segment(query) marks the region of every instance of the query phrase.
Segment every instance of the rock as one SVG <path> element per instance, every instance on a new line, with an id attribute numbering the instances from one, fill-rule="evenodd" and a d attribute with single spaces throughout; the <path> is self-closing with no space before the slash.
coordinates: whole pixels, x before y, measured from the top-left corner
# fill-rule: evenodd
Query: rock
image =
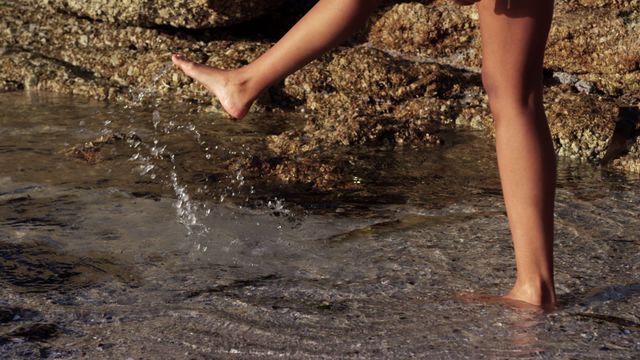
<path id="1" fill-rule="evenodd" d="M 570 85 L 574 85 L 577 81 L 578 83 L 579 79 L 576 75 L 558 71 L 553 73 L 553 78 L 558 80 L 561 84 Z"/>
<path id="2" fill-rule="evenodd" d="M 359 46 L 334 52 L 332 57 L 317 61 L 285 80 L 285 92 L 299 101 L 304 101 L 307 109 L 332 117 L 347 115 L 386 115 L 393 114 L 397 117 L 416 117 L 424 118 L 430 116 L 438 119 L 443 111 L 450 115 L 449 109 L 453 99 L 462 97 L 468 93 L 477 96 L 479 88 L 479 76 L 438 64 L 415 62 L 389 55 L 383 51 L 366 46 Z M 406 107 L 407 103 L 416 105 Z M 422 103 L 422 109 L 416 104 Z"/>
<path id="3" fill-rule="evenodd" d="M 456 5 L 451 1 L 437 1 L 429 4 L 424 4 L 416 2 L 397 4 L 382 10 L 372 24 L 368 34 L 368 39 L 372 46 L 383 49 L 423 58 L 439 58 L 455 65 L 479 67 L 479 47 L 478 14 L 474 7 L 463 7 Z"/>
<path id="4" fill-rule="evenodd" d="M 640 145 L 636 144 L 633 149 L 632 153 L 628 155 L 615 160 L 612 163 L 612 167 L 622 171 L 626 173 L 631 173 L 640 174 Z"/>
<path id="5" fill-rule="evenodd" d="M 104 100 L 109 99 L 115 99 L 122 90 L 119 85 L 103 79 L 95 79 L 89 74 L 81 72 L 75 67 L 67 63 L 53 60 L 45 56 L 21 51 L 12 53 L 0 58 L 0 68 L 2 72 L 0 79 L 4 84 L 10 84 L 15 89 L 23 88 L 28 91 L 41 90 L 70 94 L 78 94 Z"/>
<path id="6" fill-rule="evenodd" d="M 614 96 L 625 94 L 633 101 L 640 101 L 640 2 L 635 0 L 627 1 L 605 2 L 598 0 L 586 0 L 578 2 L 564 1 L 558 2 L 557 8 L 547 47 L 546 66 L 552 69 L 578 75 L 583 80 L 589 81 L 608 94 Z"/>
<path id="7" fill-rule="evenodd" d="M 443 127 L 481 128 L 491 134 L 493 124 L 480 79 L 480 46 L 477 13 L 473 7 L 459 7 L 448 0 L 426 1 L 417 2 L 386 2 L 357 37 L 291 75 L 265 93 L 252 111 L 303 111 L 307 117 L 307 125 L 264 140 L 271 153 L 268 157 L 254 160 L 250 165 L 282 180 L 311 183 L 320 188 L 328 188 L 349 171 L 349 164 L 339 159 L 328 159 L 321 154 L 325 147 L 374 146 L 431 146 L 439 144 L 438 130 Z M 226 25 L 247 20 L 276 8 L 283 1 L 194 1 L 138 0 L 128 1 L 20 0 L 0 5 L 0 91 L 43 90 L 87 96 L 113 101 L 139 103 L 150 100 L 179 101 L 195 104 L 193 111 L 210 110 L 211 97 L 204 88 L 180 72 L 172 69 L 170 53 L 182 52 L 190 59 L 222 68 L 237 68 L 250 62 L 269 48 L 273 43 L 241 27 L 191 31 L 184 30 Z M 550 81 L 546 94 L 546 105 L 558 154 L 579 159 L 603 160 L 617 126 L 617 116 L 620 106 L 637 105 L 640 101 L 640 8 L 638 1 L 558 0 L 554 24 L 550 36 L 546 66 L 558 81 Z M 637 145 L 617 159 L 608 159 L 613 166 L 633 170 L 638 157 Z M 272 14 L 259 21 L 278 21 Z M 300 10 L 308 7 L 307 2 L 295 4 Z"/>
<path id="8" fill-rule="evenodd" d="M 10 80 L 4 80 L 0 81 L 0 93 L 4 92 L 8 92 L 15 91 L 23 90 L 23 83 L 18 81 Z"/>
<path id="9" fill-rule="evenodd" d="M 24 3 L 102 21 L 141 26 L 167 26 L 196 29 L 225 26 L 245 22 L 276 8 L 284 1 L 280 0 L 211 0 L 130 0 L 126 1 L 100 0 L 85 1 L 81 0 L 18 0 Z"/>
<path id="10" fill-rule="evenodd" d="M 571 92 L 567 86 L 554 86 L 546 90 L 545 106 L 557 153 L 561 156 L 577 159 L 596 161 L 601 160 L 605 155 L 617 123 L 619 108 L 615 101 L 601 96 L 576 93 Z"/>
<path id="11" fill-rule="evenodd" d="M 269 148 L 278 155 L 293 155 L 313 151 L 321 151 L 329 147 L 361 145 L 401 145 L 405 144 L 424 145 L 437 145 L 441 143 L 441 139 L 437 135 L 437 129 L 425 121 L 401 120 L 390 117 L 363 117 L 343 117 L 330 120 L 325 119 L 319 120 L 315 119 L 309 120 L 302 131 L 291 130 L 280 135 L 269 137 L 268 142 Z"/>
<path id="12" fill-rule="evenodd" d="M 597 90 L 595 86 L 592 82 L 584 80 L 578 80 L 574 85 L 577 91 L 588 94 L 592 94 L 593 93 Z"/>
<path id="13" fill-rule="evenodd" d="M 163 33 L 157 30 L 131 27 L 115 27 L 107 23 L 89 21 L 62 14 L 53 17 L 35 10 L 16 5 L 0 8 L 0 33 L 7 34 L 0 37 L 0 47 L 5 47 L 5 55 L 0 60 L 0 64 L 5 64 L 0 79 L 7 89 L 21 88 L 83 95 L 102 99 L 140 102 L 140 95 L 147 98 L 178 100 L 201 104 L 211 104 L 211 99 L 206 90 L 178 71 L 172 71 L 170 56 L 172 52 L 179 51 L 195 61 L 204 62 L 224 68 L 233 68 L 252 60 L 268 47 L 266 43 L 221 40 L 204 43 L 192 41 Z M 90 52 L 80 46 L 83 41 L 92 46 Z M 83 82 L 69 80 L 74 78 L 82 78 Z M 33 60 L 25 62 L 25 57 Z M 17 58 L 17 52 L 23 54 Z"/>
<path id="14" fill-rule="evenodd" d="M 629 107 L 621 109 L 616 129 L 608 150 L 607 157 L 612 160 L 612 167 L 628 173 L 640 173 L 640 107 Z"/>

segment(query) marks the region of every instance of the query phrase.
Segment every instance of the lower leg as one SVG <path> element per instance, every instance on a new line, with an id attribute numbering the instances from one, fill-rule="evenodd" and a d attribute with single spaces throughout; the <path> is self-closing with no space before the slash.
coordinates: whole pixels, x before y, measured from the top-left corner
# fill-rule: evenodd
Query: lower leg
<path id="1" fill-rule="evenodd" d="M 556 302 L 553 277 L 553 219 L 556 171 L 555 155 L 546 117 L 544 113 L 542 75 L 544 52 L 553 12 L 553 0 L 524 1 L 482 0 L 478 5 L 482 38 L 483 64 L 483 81 L 488 94 L 496 128 L 496 145 L 501 182 L 514 245 L 517 271 L 517 277 L 514 287 L 504 298 L 511 300 L 518 300 L 537 305 L 550 305 Z"/>
<path id="2" fill-rule="evenodd" d="M 555 154 L 545 116 L 541 105 L 531 108 L 522 108 L 507 104 L 499 105 L 493 104 L 496 124 L 496 147 L 503 192 L 513 239 L 517 271 L 517 277 L 514 287 L 505 297 L 509 299 L 519 300 L 538 305 L 554 304 L 556 300 L 554 291 L 553 268 L 554 207 L 556 168 Z"/>
<path id="3" fill-rule="evenodd" d="M 302 67 L 326 51 L 336 46 L 363 24 L 382 0 L 321 0 L 279 41 L 270 49 L 250 64 L 238 69 L 226 71 L 203 65 L 190 62 L 178 55 L 173 57 L 173 62 L 187 74 L 203 84 L 213 95 L 217 96 L 224 108 L 234 117 L 241 118 L 247 113 L 251 104 L 264 89 Z"/>

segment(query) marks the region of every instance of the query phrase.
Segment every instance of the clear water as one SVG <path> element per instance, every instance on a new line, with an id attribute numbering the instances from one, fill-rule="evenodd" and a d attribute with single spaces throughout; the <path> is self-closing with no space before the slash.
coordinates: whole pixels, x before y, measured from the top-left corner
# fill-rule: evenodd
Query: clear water
<path id="1" fill-rule="evenodd" d="M 302 124 L 292 115 L 253 115 L 240 123 L 211 114 L 191 113 L 189 107 L 174 104 L 126 107 L 46 94 L 0 93 L 0 351 L 4 358 L 402 358 L 636 358 L 640 352 L 640 181 L 581 164 L 561 162 L 557 207 L 557 280 L 562 309 L 548 314 L 528 313 L 499 306 L 459 302 L 453 295 L 464 290 L 498 294 L 509 289 L 514 273 L 511 247 L 491 142 L 473 133 L 444 133 L 447 145 L 436 149 L 337 149 L 332 156 L 352 163 L 339 190 L 319 192 L 229 170 L 229 163 L 265 153 L 261 138 Z M 122 139 L 102 146 L 99 159 L 88 162 L 69 155 L 68 148 L 111 134 L 122 134 Z"/>

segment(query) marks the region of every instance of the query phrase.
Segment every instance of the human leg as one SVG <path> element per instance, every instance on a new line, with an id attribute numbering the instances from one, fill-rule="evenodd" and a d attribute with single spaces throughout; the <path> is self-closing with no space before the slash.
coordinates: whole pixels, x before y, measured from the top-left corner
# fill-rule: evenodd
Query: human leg
<path id="1" fill-rule="evenodd" d="M 265 88 L 302 67 L 326 51 L 336 46 L 366 21 L 370 14 L 382 0 L 321 0 L 280 40 L 270 49 L 250 64 L 236 70 L 222 70 L 188 61 L 179 55 L 174 55 L 172 61 L 189 76 L 202 83 L 213 95 L 217 96 L 225 110 L 235 118 L 241 118 L 246 115 L 252 103 Z"/>
<path id="2" fill-rule="evenodd" d="M 556 173 L 556 159 L 543 105 L 542 71 L 545 46 L 552 17 L 554 4 L 552 0 L 521 1 L 503 0 L 482 0 L 477 4 L 480 16 L 483 62 L 482 74 L 495 124 L 498 164 L 506 207 L 514 244 L 517 272 L 516 284 L 504 299 L 523 301 L 535 305 L 550 305 L 556 302 L 553 275 L 553 219 Z"/>

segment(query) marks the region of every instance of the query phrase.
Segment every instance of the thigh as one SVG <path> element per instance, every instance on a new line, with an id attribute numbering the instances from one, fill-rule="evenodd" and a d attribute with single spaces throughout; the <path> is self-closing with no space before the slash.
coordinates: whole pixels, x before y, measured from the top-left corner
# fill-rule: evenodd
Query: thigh
<path id="1" fill-rule="evenodd" d="M 480 17 L 480 24 L 482 43 L 482 55 L 483 77 L 488 92 L 514 94 L 527 89 L 542 87 L 542 70 L 546 43 L 553 14 L 554 0 L 481 0 L 477 5 Z"/>

